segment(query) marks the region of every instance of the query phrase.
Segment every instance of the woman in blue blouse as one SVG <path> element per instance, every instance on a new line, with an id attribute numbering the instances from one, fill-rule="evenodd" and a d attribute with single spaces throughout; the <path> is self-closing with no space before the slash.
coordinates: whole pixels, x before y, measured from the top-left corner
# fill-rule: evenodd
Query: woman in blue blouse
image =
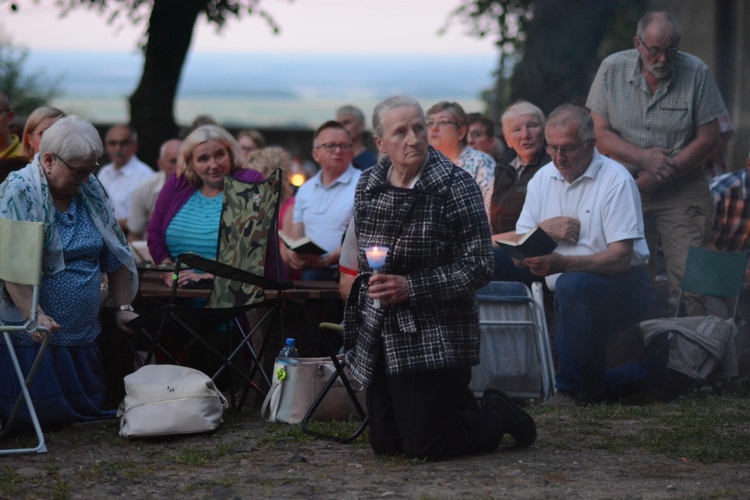
<path id="1" fill-rule="evenodd" d="M 106 387 L 101 356 L 95 341 L 101 330 L 99 319 L 101 274 L 106 272 L 116 308 L 116 323 L 121 327 L 136 316 L 129 305 L 137 289 L 137 277 L 132 256 L 114 216 L 104 189 L 92 173 L 97 169 L 96 159 L 104 152 L 99 134 L 90 123 L 76 116 L 59 119 L 45 132 L 40 145 L 40 151 L 24 169 L 13 173 L 0 186 L 0 218 L 45 222 L 43 271 L 38 322 L 52 331 L 50 347 L 31 387 L 31 394 L 43 426 L 115 416 L 113 412 L 102 411 Z M 0 321 L 7 324 L 21 324 L 31 308 L 31 287 L 0 281 Z M 0 419 L 7 418 L 19 393 L 5 344 L 0 340 Z M 38 352 L 41 334 L 21 334 L 12 336 L 22 365 L 27 370 Z M 18 425 L 29 424 L 27 412 L 19 416 Z"/>
<path id="2" fill-rule="evenodd" d="M 150 253 L 156 264 L 173 263 L 180 254 L 190 250 L 206 258 L 216 258 L 217 244 L 223 197 L 224 176 L 230 175 L 245 182 L 263 182 L 263 175 L 254 170 L 245 169 L 244 159 L 236 140 L 223 128 L 213 125 L 205 125 L 196 129 L 183 141 L 178 160 L 178 172 L 168 178 L 158 198 L 148 229 L 148 245 Z M 177 286 L 183 286 L 191 282 L 212 277 L 192 270 L 185 270 L 180 273 Z M 168 286 L 172 285 L 172 273 L 164 273 L 163 278 Z"/>

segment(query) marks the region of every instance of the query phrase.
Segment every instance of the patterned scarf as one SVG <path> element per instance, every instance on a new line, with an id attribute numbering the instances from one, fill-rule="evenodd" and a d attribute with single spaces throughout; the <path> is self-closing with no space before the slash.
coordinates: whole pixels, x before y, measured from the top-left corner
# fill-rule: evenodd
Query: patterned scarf
<path id="1" fill-rule="evenodd" d="M 31 163 L 21 170 L 12 173 L 0 186 L 0 217 L 13 220 L 45 222 L 45 235 L 43 259 L 43 274 L 52 275 L 65 269 L 62 244 L 54 220 L 56 212 L 48 184 L 40 163 L 40 156 L 38 153 Z M 94 175 L 90 175 L 87 181 L 80 186 L 79 194 L 109 250 L 131 271 L 129 300 L 134 298 L 138 288 L 138 283 L 135 264 L 124 234 L 118 224 L 103 187 Z M 7 321 L 23 321 L 23 317 L 4 291 L 4 284 L 0 280 L 0 319 Z"/>

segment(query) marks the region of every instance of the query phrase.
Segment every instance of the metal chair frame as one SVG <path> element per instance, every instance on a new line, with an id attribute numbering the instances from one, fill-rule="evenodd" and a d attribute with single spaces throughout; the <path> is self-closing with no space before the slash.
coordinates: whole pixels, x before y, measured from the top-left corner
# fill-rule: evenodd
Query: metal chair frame
<path id="1" fill-rule="evenodd" d="M 301 423 L 301 427 L 304 433 L 320 438 L 331 440 L 343 444 L 347 444 L 352 442 L 358 438 L 365 430 L 369 422 L 369 418 L 348 378 L 345 371 L 345 362 L 339 360 L 337 351 L 334 345 L 324 333 L 323 338 L 325 349 L 333 364 L 335 369 L 307 412 Z M 361 424 L 356 431 L 347 437 L 343 437 L 310 429 L 309 424 L 315 412 L 338 379 L 342 382 L 354 406 L 357 413 L 362 420 Z M 319 325 L 321 330 L 328 330 L 332 332 L 336 332 L 340 334 L 343 330 L 343 326 L 339 324 L 324 322 Z"/>
<path id="2" fill-rule="evenodd" d="M 533 344 L 535 351 L 535 356 L 539 366 L 539 388 L 535 391 L 516 389 L 510 386 L 496 388 L 501 389 L 514 398 L 532 398 L 546 401 L 554 394 L 554 367 L 544 308 L 543 290 L 540 282 L 533 283 L 531 291 L 523 283 L 511 282 L 493 282 L 476 292 L 480 305 L 480 330 L 483 335 L 487 334 L 487 330 L 505 326 L 510 327 L 527 327 L 529 333 L 533 338 L 529 339 Z M 525 317 L 516 319 L 491 319 L 483 318 L 482 306 L 490 303 L 519 305 L 527 307 Z M 476 396 L 480 396 L 486 387 L 477 387 L 476 379 L 486 360 L 482 359 L 479 365 L 474 367 L 471 387 Z M 500 295 L 490 294 L 495 289 L 506 289 L 508 295 Z M 489 343 L 483 340 L 482 348 Z"/>
<path id="3" fill-rule="evenodd" d="M 0 245 L 0 252 L 29 262 L 29 252 L 32 251 L 31 260 L 38 269 L 31 270 L 24 276 L 18 276 L 18 270 L 0 269 L 0 279 L 32 286 L 32 307 L 27 321 L 21 325 L 0 325 L 1 332 L 18 380 L 21 392 L 10 416 L 0 432 L 0 438 L 5 437 L 11 430 L 16 417 L 21 408 L 22 400 L 26 403 L 37 438 L 37 445 L 33 447 L 0 450 L 0 455 L 35 453 L 47 453 L 47 448 L 41 427 L 29 390 L 31 384 L 47 350 L 51 337 L 50 330 L 37 324 L 41 278 L 41 265 L 44 235 L 44 224 L 40 222 L 29 222 L 0 219 L 0 232 L 3 236 Z M 17 357 L 10 334 L 15 333 L 30 333 L 39 332 L 44 335 L 44 340 L 40 345 L 38 354 L 25 378 Z M 30 241 L 34 243 L 27 246 Z"/>

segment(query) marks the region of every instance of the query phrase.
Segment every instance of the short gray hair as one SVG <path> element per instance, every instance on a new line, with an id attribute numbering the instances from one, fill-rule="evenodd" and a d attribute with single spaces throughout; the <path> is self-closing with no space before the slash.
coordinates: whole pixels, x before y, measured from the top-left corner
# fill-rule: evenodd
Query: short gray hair
<path id="1" fill-rule="evenodd" d="M 547 120 L 547 128 L 552 127 L 559 127 L 564 126 L 572 120 L 578 125 L 579 137 L 582 141 L 586 141 L 595 139 L 594 124 L 589 112 L 581 106 L 567 103 L 560 106 L 554 110 L 550 114 Z"/>
<path id="2" fill-rule="evenodd" d="M 355 117 L 359 122 L 364 124 L 365 120 L 363 112 L 358 108 L 352 105 L 346 105 L 337 109 L 336 114 L 337 118 L 340 115 L 350 115 Z"/>
<path id="3" fill-rule="evenodd" d="M 678 21 L 671 13 L 660 11 L 651 11 L 653 12 L 648 12 L 641 17 L 638 22 L 636 35 L 641 38 L 644 36 L 647 29 L 653 22 L 658 22 L 662 24 L 670 24 L 676 37 L 676 41 L 680 41 L 681 35 Z"/>
<path id="4" fill-rule="evenodd" d="M 404 107 L 411 107 L 419 110 L 419 113 L 424 121 L 424 112 L 421 106 L 417 100 L 411 97 L 403 95 L 390 97 L 380 102 L 374 109 L 372 118 L 373 134 L 381 139 L 383 135 L 382 120 L 385 114 L 392 109 Z"/>
<path id="5" fill-rule="evenodd" d="M 138 143 L 138 135 L 136 129 L 131 126 L 127 124 L 120 124 L 118 125 L 114 125 L 108 129 L 105 136 L 105 140 L 109 137 L 110 133 L 117 128 L 125 128 L 129 133 L 131 142 Z"/>
<path id="6" fill-rule="evenodd" d="M 538 118 L 543 128 L 545 125 L 545 116 L 541 109 L 535 105 L 525 100 L 518 100 L 507 108 L 501 117 L 501 124 L 504 128 L 506 120 L 521 115 L 531 115 Z"/>
<path id="7" fill-rule="evenodd" d="M 50 152 L 63 158 L 67 161 L 76 160 L 87 161 L 96 160 L 103 154 L 104 148 L 98 131 L 90 122 L 80 117 L 74 115 L 60 118 L 49 128 L 43 134 L 40 145 L 40 154 Z"/>

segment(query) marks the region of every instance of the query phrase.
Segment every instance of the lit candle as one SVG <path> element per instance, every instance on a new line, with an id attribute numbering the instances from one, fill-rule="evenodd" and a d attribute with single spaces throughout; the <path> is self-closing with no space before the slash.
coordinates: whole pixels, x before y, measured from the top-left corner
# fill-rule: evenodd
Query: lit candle
<path id="1" fill-rule="evenodd" d="M 377 274 L 380 269 L 384 266 L 386 258 L 389 248 L 381 246 L 373 246 L 364 249 L 369 266 L 372 268 L 374 273 Z M 373 299 L 373 307 L 380 308 L 380 299 Z"/>
<path id="2" fill-rule="evenodd" d="M 389 249 L 388 247 L 373 246 L 373 247 L 366 248 L 364 249 L 368 263 L 372 269 L 376 271 L 380 269 L 384 266 L 386 257 Z"/>

